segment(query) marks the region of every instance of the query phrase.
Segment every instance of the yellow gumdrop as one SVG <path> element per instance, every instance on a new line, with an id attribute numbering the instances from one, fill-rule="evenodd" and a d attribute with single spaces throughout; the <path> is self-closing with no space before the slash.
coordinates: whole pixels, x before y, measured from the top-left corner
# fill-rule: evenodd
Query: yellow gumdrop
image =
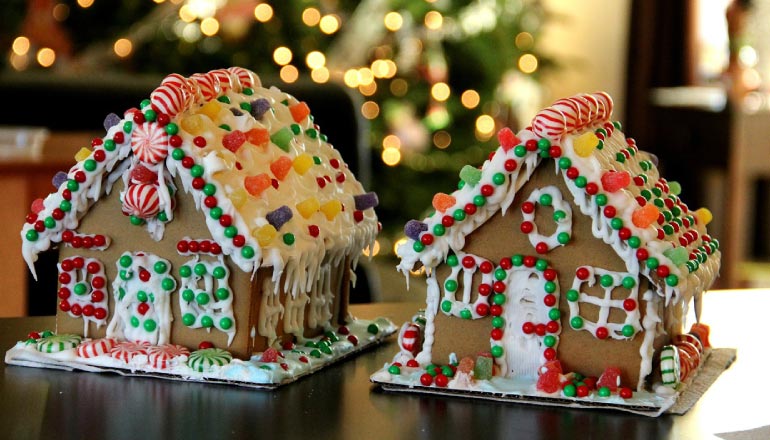
<path id="1" fill-rule="evenodd" d="M 182 119 L 181 124 L 182 129 L 187 132 L 193 135 L 197 135 L 201 133 L 204 128 L 203 120 L 200 115 L 194 114 Z"/>
<path id="2" fill-rule="evenodd" d="M 318 211 L 320 207 L 320 203 L 315 197 L 311 197 L 297 204 L 296 205 L 297 211 L 306 219 L 310 218 L 314 213 Z"/>
<path id="3" fill-rule="evenodd" d="M 219 101 L 214 100 L 210 100 L 199 109 L 199 113 L 201 113 L 209 117 L 211 120 L 216 122 L 218 118 L 217 117 L 222 108 Z"/>
<path id="4" fill-rule="evenodd" d="M 576 155 L 582 157 L 587 157 L 591 155 L 596 148 L 599 142 L 598 137 L 592 132 L 588 132 L 575 139 L 573 146 Z"/>
<path id="5" fill-rule="evenodd" d="M 700 223 L 704 225 L 708 225 L 712 221 L 713 217 L 712 213 L 709 209 L 705 208 L 706 207 L 697 209 L 694 213 Z"/>
<path id="6" fill-rule="evenodd" d="M 324 214 L 326 216 L 327 220 L 331 221 L 340 213 L 342 209 L 342 203 L 338 200 L 332 200 L 325 203 L 319 208 Z"/>
<path id="7" fill-rule="evenodd" d="M 248 195 L 245 190 L 238 188 L 233 191 L 230 195 L 230 200 L 234 207 L 237 209 L 244 205 L 248 197 Z"/>
<path id="8" fill-rule="evenodd" d="M 255 229 L 252 234 L 256 239 L 259 245 L 262 247 L 268 246 L 275 238 L 277 235 L 277 231 L 273 225 L 269 224 L 265 225 Z"/>
<path id="9" fill-rule="evenodd" d="M 90 156 L 92 152 L 87 148 L 83 147 L 77 152 L 75 156 L 75 161 L 80 162 L 86 159 Z"/>
<path id="10" fill-rule="evenodd" d="M 304 153 L 297 156 L 294 160 L 292 165 L 296 173 L 303 175 L 313 166 L 314 162 L 312 156 Z"/>

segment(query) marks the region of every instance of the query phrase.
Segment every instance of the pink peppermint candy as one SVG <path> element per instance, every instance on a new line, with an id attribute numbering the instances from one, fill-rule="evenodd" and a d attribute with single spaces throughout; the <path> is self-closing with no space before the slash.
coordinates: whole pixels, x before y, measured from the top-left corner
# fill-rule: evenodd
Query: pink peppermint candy
<path id="1" fill-rule="evenodd" d="M 128 363 L 137 355 L 147 355 L 150 344 L 147 342 L 136 342 L 122 341 L 124 342 L 119 342 L 111 349 L 109 353 L 112 358 Z"/>
<path id="2" fill-rule="evenodd" d="M 79 357 L 86 358 L 96 357 L 110 353 L 117 343 L 116 339 L 110 338 L 103 338 L 84 342 L 79 345 L 76 350 Z"/>
<path id="3" fill-rule="evenodd" d="M 157 186 L 152 184 L 129 184 L 128 189 L 124 195 L 122 211 L 127 215 L 132 215 L 141 218 L 150 218 L 160 212 L 160 198 Z"/>
<path id="4" fill-rule="evenodd" d="M 167 157 L 168 153 L 168 138 L 163 128 L 154 123 L 144 122 L 146 123 L 136 125 L 131 136 L 131 147 L 134 154 L 140 161 L 152 164 L 159 163 Z"/>
<path id="5" fill-rule="evenodd" d="M 147 351 L 148 359 L 149 364 L 154 368 L 159 369 L 165 369 L 171 366 L 171 361 L 177 358 L 184 356 L 189 357 L 190 353 L 186 347 L 174 344 L 165 344 L 163 345 L 150 347 Z"/>

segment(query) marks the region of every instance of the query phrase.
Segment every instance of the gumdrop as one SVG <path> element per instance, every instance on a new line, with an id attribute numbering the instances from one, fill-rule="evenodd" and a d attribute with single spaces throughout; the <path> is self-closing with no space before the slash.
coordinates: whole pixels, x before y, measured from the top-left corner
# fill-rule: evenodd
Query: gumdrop
<path id="1" fill-rule="evenodd" d="M 297 210 L 301 216 L 307 219 L 320 209 L 320 204 L 315 197 L 311 197 L 302 201 L 295 205 Z"/>
<path id="2" fill-rule="evenodd" d="M 279 130 L 271 135 L 270 138 L 271 142 L 284 151 L 289 152 L 290 143 L 294 136 L 292 131 L 288 127 L 284 127 Z"/>
<path id="3" fill-rule="evenodd" d="M 625 171 L 608 171 L 603 174 L 601 178 L 602 187 L 606 191 L 612 193 L 616 192 L 621 189 L 625 188 L 629 185 L 631 181 L 631 177 L 629 173 Z"/>
<path id="4" fill-rule="evenodd" d="M 68 178 L 67 173 L 63 171 L 58 171 L 54 176 L 52 179 L 52 183 L 55 188 L 59 188 L 63 183 L 67 182 Z"/>
<path id="5" fill-rule="evenodd" d="M 150 183 L 157 182 L 158 178 L 157 174 L 146 167 L 139 163 L 132 168 L 130 175 L 131 180 L 135 183 Z"/>
<path id="6" fill-rule="evenodd" d="M 43 210 L 44 208 L 44 200 L 41 198 L 37 198 L 32 202 L 31 207 L 31 212 L 37 214 Z"/>
<path id="7" fill-rule="evenodd" d="M 404 228 L 404 232 L 407 237 L 415 241 L 419 240 L 420 234 L 423 232 L 428 230 L 428 224 L 424 223 L 417 220 L 409 220 L 406 224 Z"/>
<path id="8" fill-rule="evenodd" d="M 182 119 L 180 124 L 182 129 L 187 132 L 193 135 L 197 135 L 201 133 L 204 129 L 204 125 L 203 118 L 199 115 L 195 114 L 186 117 Z"/>
<path id="9" fill-rule="evenodd" d="M 320 211 L 323 212 L 327 219 L 327 220 L 331 221 L 340 213 L 342 209 L 342 203 L 338 200 L 331 200 L 320 206 Z"/>
<path id="10" fill-rule="evenodd" d="M 480 182 L 482 174 L 481 170 L 477 168 L 470 165 L 465 165 L 461 170 L 459 175 L 461 179 L 471 186 L 475 186 Z"/>
<path id="11" fill-rule="evenodd" d="M 557 392 L 561 389 L 561 374 L 556 371 L 547 371 L 539 376 L 536 385 L 536 389 L 543 392 L 550 394 Z"/>
<path id="12" fill-rule="evenodd" d="M 475 362 L 472 358 L 468 357 L 463 357 L 460 361 L 457 368 L 458 371 L 467 374 L 469 374 L 474 371 L 475 366 Z"/>
<path id="13" fill-rule="evenodd" d="M 305 102 L 299 102 L 299 103 L 289 106 L 289 109 L 295 122 L 300 122 L 306 118 L 310 114 L 310 110 L 308 106 Z"/>
<path id="14" fill-rule="evenodd" d="M 277 235 L 277 230 L 272 225 L 268 224 L 255 229 L 252 234 L 255 238 L 260 246 L 264 247 L 270 244 L 274 240 Z"/>
<path id="15" fill-rule="evenodd" d="M 275 348 L 270 347 L 261 354 L 260 360 L 261 362 L 270 363 L 276 362 L 278 361 L 279 353 Z"/>
<path id="16" fill-rule="evenodd" d="M 239 130 L 235 130 L 223 136 L 222 141 L 223 146 L 234 153 L 246 142 L 247 138 L 243 132 Z"/>
<path id="17" fill-rule="evenodd" d="M 270 139 L 269 131 L 267 129 L 259 128 L 254 128 L 246 132 L 246 138 L 248 142 L 256 146 L 260 146 L 261 147 L 266 145 L 269 143 Z"/>
<path id="18" fill-rule="evenodd" d="M 219 113 L 221 111 L 222 107 L 219 102 L 215 100 L 209 101 L 200 108 L 199 112 L 205 115 L 211 119 L 211 120 L 217 122 Z"/>
<path id="19" fill-rule="evenodd" d="M 229 108 L 230 112 L 235 116 L 242 116 L 244 112 L 239 109 L 234 107 L 230 107 L 232 108 Z"/>
<path id="20" fill-rule="evenodd" d="M 442 213 L 456 204 L 456 200 L 453 196 L 443 193 L 438 193 L 434 195 L 432 202 L 433 207 L 438 211 Z"/>
<path id="21" fill-rule="evenodd" d="M 114 113 L 109 113 L 105 118 L 103 123 L 104 129 L 108 131 L 110 128 L 120 123 L 121 119 L 118 115 Z"/>
<path id="22" fill-rule="evenodd" d="M 271 171 L 276 178 L 280 180 L 284 180 L 284 179 L 292 168 L 292 160 L 287 156 L 282 156 L 270 164 Z"/>
<path id="23" fill-rule="evenodd" d="M 494 362 L 492 358 L 487 356 L 477 356 L 473 370 L 474 374 L 474 378 L 477 380 L 489 380 L 493 377 L 494 367 Z"/>
<path id="24" fill-rule="evenodd" d="M 247 176 L 244 180 L 244 187 L 248 193 L 254 196 L 259 196 L 266 189 L 271 186 L 271 179 L 266 173 L 262 173 L 254 176 Z"/>
<path id="25" fill-rule="evenodd" d="M 689 253 L 686 248 L 682 247 L 678 247 L 674 248 L 668 249 L 662 253 L 675 265 L 678 266 L 686 263 L 689 259 Z"/>
<path id="26" fill-rule="evenodd" d="M 511 129 L 506 127 L 497 132 L 497 137 L 499 142 L 505 152 L 507 152 L 513 148 L 521 142 Z"/>
<path id="27" fill-rule="evenodd" d="M 378 195 L 374 192 L 370 192 L 362 194 L 353 196 L 354 201 L 355 205 L 355 209 L 361 211 L 378 206 L 379 202 Z"/>
<path id="28" fill-rule="evenodd" d="M 698 208 L 694 213 L 695 216 L 702 225 L 707 225 L 713 220 L 713 215 L 709 209 L 705 208 Z"/>
<path id="29" fill-rule="evenodd" d="M 655 167 L 659 166 L 659 160 L 658 156 L 652 153 L 647 152 L 647 153 L 649 156 L 650 160 L 653 164 Z"/>
<path id="30" fill-rule="evenodd" d="M 598 388 L 604 387 L 608 387 L 610 391 L 615 392 L 620 385 L 621 381 L 621 372 L 620 368 L 616 367 L 607 367 L 601 375 L 598 380 L 596 384 Z"/>
<path id="31" fill-rule="evenodd" d="M 234 189 L 229 195 L 230 200 L 234 207 L 238 208 L 242 207 L 245 203 L 247 199 L 247 194 L 244 190 L 240 189 Z"/>
<path id="32" fill-rule="evenodd" d="M 80 162 L 86 159 L 90 156 L 92 152 L 87 148 L 83 147 L 76 153 L 75 157 L 74 157 L 77 162 Z"/>
<path id="33" fill-rule="evenodd" d="M 559 374 L 563 374 L 563 369 L 561 364 L 559 360 L 552 360 L 546 362 L 540 366 L 538 370 L 539 374 L 543 374 L 547 372 L 554 371 L 558 372 Z"/>
<path id="34" fill-rule="evenodd" d="M 574 140 L 573 147 L 575 154 L 581 157 L 589 157 L 593 152 L 596 148 L 599 142 L 598 137 L 592 132 L 587 132 L 582 135 Z"/>
<path id="35" fill-rule="evenodd" d="M 304 153 L 297 156 L 293 161 L 292 165 L 295 171 L 300 175 L 304 175 L 314 164 L 313 157 L 305 153 Z"/>
<path id="36" fill-rule="evenodd" d="M 589 390 L 593 390 L 597 388 L 596 387 L 598 379 L 596 376 L 588 376 L 583 379 L 582 382 L 587 386 Z"/>
<path id="37" fill-rule="evenodd" d="M 269 223 L 274 226 L 276 230 L 280 230 L 281 227 L 292 218 L 293 214 L 291 210 L 288 206 L 284 205 L 275 210 L 270 212 L 266 214 L 266 218 Z"/>
<path id="38" fill-rule="evenodd" d="M 646 228 L 658 219 L 660 212 L 658 208 L 652 203 L 649 203 L 635 210 L 632 214 L 632 222 L 636 227 L 641 228 Z"/>
<path id="39" fill-rule="evenodd" d="M 263 98 L 259 98 L 251 102 L 251 114 L 256 120 L 261 120 L 263 116 L 271 107 L 270 103 L 267 99 Z"/>
<path id="40" fill-rule="evenodd" d="M 670 194 L 677 196 L 681 194 L 681 190 L 682 190 L 681 186 L 678 182 L 674 181 L 669 181 L 668 184 Z"/>

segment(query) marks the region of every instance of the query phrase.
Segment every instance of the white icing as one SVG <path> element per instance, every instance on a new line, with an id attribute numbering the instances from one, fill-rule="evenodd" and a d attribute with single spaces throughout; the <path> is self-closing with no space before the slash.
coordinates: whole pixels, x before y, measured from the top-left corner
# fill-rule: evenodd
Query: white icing
<path id="1" fill-rule="evenodd" d="M 75 267 L 69 270 L 64 269 L 61 262 L 57 265 L 59 274 L 60 288 L 59 294 L 60 299 L 64 288 L 70 294 L 64 299 L 69 305 L 68 315 L 75 318 L 82 318 L 84 322 L 83 336 L 88 337 L 89 323 L 93 322 L 98 328 L 106 324 L 106 319 L 109 314 L 109 309 L 107 291 L 107 281 L 105 276 L 104 267 L 100 259 L 75 257 L 68 260 L 71 264 L 75 259 L 83 259 L 83 266 L 79 268 Z M 77 315 L 72 312 L 72 306 L 76 306 L 81 311 Z M 94 285 L 95 279 L 104 284 L 101 288 Z M 95 314 L 102 313 L 95 310 L 102 309 L 104 316 L 99 319 Z M 98 267 L 98 271 L 90 272 L 88 267 Z M 69 282 L 62 282 L 62 274 L 69 279 Z M 101 299 L 95 302 L 95 295 L 101 295 Z M 82 293 L 78 294 L 79 289 L 83 289 Z"/>
<path id="2" fill-rule="evenodd" d="M 182 277 L 180 288 L 179 302 L 182 320 L 189 328 L 205 328 L 210 331 L 211 327 L 227 334 L 229 347 L 236 333 L 236 323 L 233 310 L 234 293 L 229 284 L 230 272 L 221 255 L 216 261 L 200 260 L 197 256 L 185 263 L 191 274 L 187 277 Z M 213 276 L 216 270 L 223 272 L 223 276 L 219 278 Z M 189 326 L 185 319 L 190 316 L 195 319 Z M 208 328 L 204 324 L 204 319 L 209 320 L 212 325 Z M 184 296 L 193 297 L 189 302 Z M 197 273 L 202 268 L 202 274 Z"/>
<path id="3" fill-rule="evenodd" d="M 258 334 L 266 338 L 268 346 L 272 346 L 277 340 L 277 327 L 281 317 L 283 316 L 284 308 L 277 293 L 275 293 L 275 288 L 272 280 L 268 278 L 264 278 L 262 285 L 262 297 L 259 312 L 259 317 L 257 327 Z"/>
<path id="4" fill-rule="evenodd" d="M 542 242 L 546 244 L 548 251 L 558 246 L 563 246 L 558 239 L 559 234 L 565 233 L 572 236 L 572 211 L 570 205 L 564 201 L 560 190 L 554 186 L 546 186 L 546 187 L 534 189 L 526 201 L 536 205 L 540 203 L 540 199 L 543 194 L 549 195 L 552 200 L 551 204 L 555 212 L 560 211 L 564 213 L 564 217 L 560 218 L 556 223 L 556 229 L 554 233 L 549 236 L 545 236 L 539 233 L 537 225 L 534 220 L 535 218 L 535 212 L 522 212 L 523 220 L 531 222 L 533 229 L 528 235 L 529 240 L 533 247 Z"/>

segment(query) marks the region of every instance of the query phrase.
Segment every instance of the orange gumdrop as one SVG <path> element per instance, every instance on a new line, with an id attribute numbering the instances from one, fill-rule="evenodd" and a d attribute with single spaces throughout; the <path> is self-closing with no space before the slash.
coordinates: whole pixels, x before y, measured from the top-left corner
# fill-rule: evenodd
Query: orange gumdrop
<path id="1" fill-rule="evenodd" d="M 263 128 L 254 128 L 246 132 L 246 140 L 250 143 L 256 146 L 265 146 L 269 143 L 270 139 L 270 134 L 268 130 Z"/>
<path id="2" fill-rule="evenodd" d="M 254 196 L 258 196 L 266 189 L 271 186 L 271 179 L 266 173 L 262 173 L 254 176 L 247 176 L 244 180 L 244 187 L 248 193 Z"/>
<path id="3" fill-rule="evenodd" d="M 635 226 L 641 228 L 646 228 L 659 218 L 660 212 L 656 206 L 651 203 L 649 203 L 644 206 L 636 210 L 632 214 L 632 221 Z"/>
<path id="4" fill-rule="evenodd" d="M 295 122 L 300 122 L 306 118 L 310 114 L 310 110 L 308 106 L 305 102 L 300 102 L 290 106 L 289 109 Z"/>
<path id="5" fill-rule="evenodd" d="M 292 167 L 293 161 L 287 156 L 282 156 L 270 164 L 270 168 L 273 174 L 276 178 L 280 180 L 284 180 L 284 179 Z"/>
<path id="6" fill-rule="evenodd" d="M 438 193 L 434 195 L 432 202 L 433 207 L 438 211 L 442 213 L 456 204 L 456 200 L 453 196 L 443 193 Z"/>

